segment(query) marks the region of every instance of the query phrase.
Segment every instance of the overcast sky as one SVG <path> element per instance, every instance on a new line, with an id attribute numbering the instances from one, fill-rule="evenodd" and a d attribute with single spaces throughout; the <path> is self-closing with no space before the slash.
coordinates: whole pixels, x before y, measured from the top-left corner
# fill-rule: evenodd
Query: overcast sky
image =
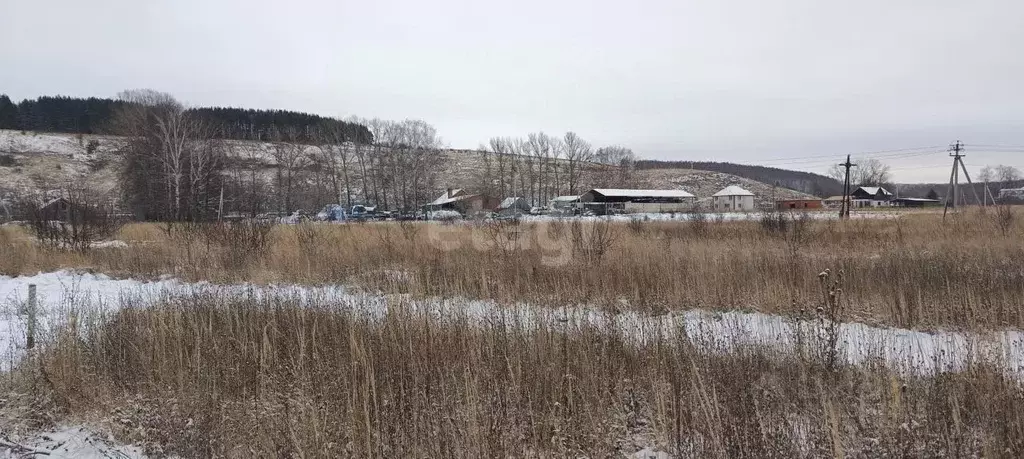
<path id="1" fill-rule="evenodd" d="M 56 94 L 113 97 L 120 89 L 145 87 L 170 92 L 188 104 L 290 109 L 340 117 L 421 118 L 435 125 L 451 147 L 473 148 L 494 136 L 515 136 L 537 131 L 560 135 L 570 129 L 597 145 L 622 144 L 646 158 L 732 161 L 822 172 L 844 154 L 942 145 L 933 156 L 886 157 L 899 181 L 948 181 L 950 159 L 940 150 L 958 137 L 970 146 L 967 164 L 975 170 L 985 163 L 1024 164 L 1024 3 L 1017 0 L 675 0 L 641 1 L 525 0 L 498 3 L 478 0 L 249 1 L 185 0 L 0 0 L 0 90 L 17 99 Z M 1016 151 L 971 145 L 1021 146 Z"/>

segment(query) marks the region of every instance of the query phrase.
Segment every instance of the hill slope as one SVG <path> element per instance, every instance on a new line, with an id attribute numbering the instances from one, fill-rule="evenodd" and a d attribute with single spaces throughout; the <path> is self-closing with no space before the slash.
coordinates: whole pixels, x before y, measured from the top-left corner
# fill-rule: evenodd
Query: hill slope
<path id="1" fill-rule="evenodd" d="M 124 143 L 124 139 L 113 136 L 22 132 L 0 129 L 0 195 L 56 188 L 70 181 L 86 181 L 96 188 L 111 191 L 116 189 L 118 159 L 115 153 Z M 770 204 L 773 196 L 780 198 L 810 197 L 804 193 L 721 172 L 673 168 L 637 169 L 633 182 L 636 187 L 658 189 L 684 189 L 705 200 L 726 186 L 737 185 L 754 193 L 759 204 Z M 447 188 L 467 188 L 473 190 L 480 188 L 485 163 L 483 153 L 469 150 L 447 150 L 440 153 L 440 169 L 436 183 L 438 193 Z M 273 153 L 275 147 L 273 143 L 228 140 L 223 142 L 230 159 L 238 163 L 256 163 L 266 181 L 272 181 L 276 164 Z M 583 181 L 581 188 L 610 187 L 598 176 L 590 176 Z M 352 194 L 362 195 L 361 181 L 352 177 Z M 302 146 L 306 154 L 316 154 L 320 149 L 315 146 Z"/>
<path id="2" fill-rule="evenodd" d="M 777 187 L 761 182 L 726 173 L 710 171 L 685 169 L 648 169 L 637 171 L 646 185 L 654 189 L 670 189 L 681 188 L 697 196 L 702 200 L 708 200 L 713 194 L 730 185 L 737 185 L 755 194 L 755 206 L 770 206 L 774 202 L 773 198 L 778 199 L 794 199 L 811 198 L 813 195 L 782 187 Z"/>
<path id="3" fill-rule="evenodd" d="M 661 161 L 651 160 L 638 161 L 638 168 L 651 169 L 691 169 L 719 172 L 737 176 L 768 184 L 775 185 L 822 197 L 842 194 L 842 183 L 824 175 L 801 171 L 796 171 L 771 167 L 720 162 Z"/>

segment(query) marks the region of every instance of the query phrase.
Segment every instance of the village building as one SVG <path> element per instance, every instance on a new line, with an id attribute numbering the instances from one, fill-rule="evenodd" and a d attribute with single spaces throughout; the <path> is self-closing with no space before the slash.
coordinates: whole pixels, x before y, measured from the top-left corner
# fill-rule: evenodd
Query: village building
<path id="1" fill-rule="evenodd" d="M 37 213 L 43 220 L 61 221 L 65 221 L 69 220 L 73 207 L 72 203 L 67 198 L 59 197 L 47 201 L 40 206 Z"/>
<path id="2" fill-rule="evenodd" d="M 890 201 L 890 205 L 901 207 L 915 208 L 932 207 L 943 204 L 939 199 L 918 198 L 895 198 Z"/>
<path id="3" fill-rule="evenodd" d="M 501 216 L 509 216 L 527 214 L 530 212 L 531 208 L 530 204 L 522 197 L 507 197 L 497 207 L 496 212 Z"/>
<path id="4" fill-rule="evenodd" d="M 880 187 L 860 187 L 851 193 L 852 203 L 852 207 L 877 207 L 890 206 L 893 198 L 893 194 L 884 188 Z"/>
<path id="5" fill-rule="evenodd" d="M 446 192 L 433 201 L 423 206 L 424 210 L 429 211 L 451 210 L 458 212 L 463 215 L 470 215 L 492 211 L 498 207 L 499 203 L 497 199 L 484 194 L 473 194 L 469 193 L 464 189 L 447 189 Z"/>
<path id="6" fill-rule="evenodd" d="M 776 201 L 776 208 L 779 210 L 812 210 L 824 208 L 823 200 L 816 198 L 807 198 L 805 199 L 784 199 Z M 840 197 L 840 204 L 842 197 Z"/>
<path id="7" fill-rule="evenodd" d="M 599 214 L 618 213 L 645 213 L 680 212 L 692 210 L 696 202 L 695 196 L 683 190 L 652 190 L 630 189 L 593 189 L 581 195 L 579 199 L 580 205 L 584 208 Z"/>
<path id="8" fill-rule="evenodd" d="M 1013 203 L 1024 201 L 1024 188 L 1007 188 L 999 190 L 998 199 L 1001 202 L 1015 202 Z"/>
<path id="9" fill-rule="evenodd" d="M 825 206 L 829 208 L 839 208 L 843 205 L 844 197 L 842 196 L 833 196 L 823 199 L 822 201 Z"/>
<path id="10" fill-rule="evenodd" d="M 754 195 L 753 193 L 738 186 L 733 185 L 727 187 L 716 193 L 712 197 L 712 209 L 717 212 L 736 212 L 751 211 L 755 210 Z"/>

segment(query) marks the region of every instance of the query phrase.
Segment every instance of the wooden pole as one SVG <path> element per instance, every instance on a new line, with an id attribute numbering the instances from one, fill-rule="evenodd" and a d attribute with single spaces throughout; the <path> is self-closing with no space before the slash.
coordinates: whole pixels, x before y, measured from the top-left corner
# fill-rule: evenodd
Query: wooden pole
<path id="1" fill-rule="evenodd" d="M 37 286 L 31 283 L 28 287 L 28 300 L 26 308 L 27 316 L 27 337 L 26 348 L 30 349 L 34 348 L 35 342 L 35 336 L 37 304 Z"/>

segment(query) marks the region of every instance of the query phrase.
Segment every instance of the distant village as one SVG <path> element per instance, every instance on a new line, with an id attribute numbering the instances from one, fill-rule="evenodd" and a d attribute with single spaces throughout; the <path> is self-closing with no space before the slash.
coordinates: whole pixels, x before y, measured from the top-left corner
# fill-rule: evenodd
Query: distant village
<path id="1" fill-rule="evenodd" d="M 402 213 L 383 211 L 374 206 L 358 204 L 349 208 L 337 204 L 328 206 L 315 215 L 301 210 L 288 215 L 271 212 L 259 215 L 257 219 L 268 219 L 287 223 L 302 220 L 337 221 L 384 220 L 446 220 L 466 218 L 514 218 L 526 215 L 545 215 L 559 217 L 698 212 L 735 213 L 766 211 L 812 211 L 842 208 L 844 196 L 794 198 L 758 200 L 754 193 L 737 185 L 730 185 L 708 197 L 701 198 L 682 189 L 626 189 L 596 188 L 579 195 L 558 196 L 549 200 L 546 205 L 536 206 L 523 197 L 515 196 L 501 198 L 460 188 L 449 188 L 431 202 L 422 205 L 420 213 Z M 943 201 L 938 197 L 900 197 L 881 186 L 862 186 L 851 191 L 848 207 L 852 209 L 921 208 L 943 206 Z M 38 204 L 38 211 L 53 220 L 61 220 L 74 204 L 54 190 L 55 195 Z M 997 197 L 993 196 L 992 203 L 1024 203 L 1024 188 L 1001 189 Z M 10 205 L 0 200 L 0 221 L 10 221 L 15 219 Z M 239 220 L 248 218 L 240 213 L 224 214 L 223 220 Z"/>
<path id="2" fill-rule="evenodd" d="M 709 197 L 702 199 L 684 190 L 678 189 L 622 189 L 600 188 L 590 190 L 580 195 L 558 196 L 547 202 L 545 206 L 535 207 L 522 197 L 511 197 L 499 198 L 462 189 L 448 189 L 433 201 L 422 206 L 427 213 L 443 212 L 464 217 L 487 215 L 502 217 L 529 214 L 546 214 L 560 216 L 690 212 L 697 211 L 722 212 L 749 212 L 771 210 L 788 210 L 807 211 L 841 207 L 844 197 L 785 199 L 772 200 L 773 204 L 756 206 L 754 193 L 736 185 L 730 185 Z M 905 207 L 922 207 L 937 206 L 943 204 L 939 199 L 908 197 L 899 197 L 882 187 L 859 187 L 851 192 L 848 204 L 852 208 Z"/>

